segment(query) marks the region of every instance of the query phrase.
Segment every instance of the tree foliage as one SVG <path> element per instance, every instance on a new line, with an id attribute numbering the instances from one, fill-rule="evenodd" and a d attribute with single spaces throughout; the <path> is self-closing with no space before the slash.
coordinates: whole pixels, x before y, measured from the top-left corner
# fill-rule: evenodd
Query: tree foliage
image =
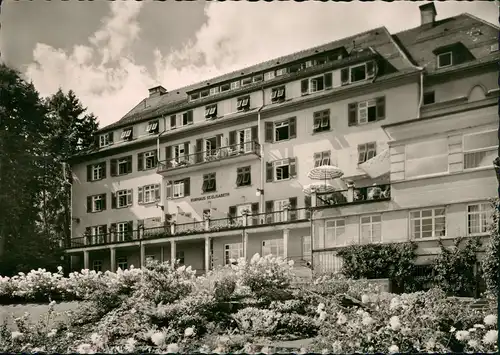
<path id="1" fill-rule="evenodd" d="M 69 203 L 70 189 L 62 172 L 62 163 L 75 153 L 90 146 L 92 142 L 92 134 L 97 128 L 96 119 L 92 114 L 88 114 L 73 92 L 65 94 L 60 90 L 48 99 L 42 99 L 32 84 L 25 81 L 18 72 L 0 64 L 0 254 L 0 273 L 6 275 L 39 267 L 51 268 L 60 264 L 61 251 L 60 244 L 63 239 L 69 237 L 70 223 Z"/>
<path id="2" fill-rule="evenodd" d="M 489 291 L 497 295 L 499 291 L 499 278 L 498 278 L 500 259 L 500 246 L 499 223 L 500 200 L 497 198 L 492 201 L 493 212 L 492 222 L 490 226 L 490 236 L 482 266 L 487 287 Z"/>

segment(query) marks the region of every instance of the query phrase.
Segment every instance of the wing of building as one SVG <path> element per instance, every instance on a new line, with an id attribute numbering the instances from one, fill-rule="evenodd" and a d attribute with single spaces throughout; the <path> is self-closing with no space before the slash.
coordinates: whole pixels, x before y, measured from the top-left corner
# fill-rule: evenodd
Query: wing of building
<path id="1" fill-rule="evenodd" d="M 161 86 L 150 89 L 149 95 L 121 119 L 97 132 L 95 149 L 73 157 L 71 163 L 75 177 L 72 193 L 72 240 L 67 249 L 74 268 L 113 269 L 144 265 L 146 259 L 170 260 L 175 258 L 201 272 L 243 256 L 249 258 L 256 253 L 282 255 L 305 267 L 312 259 L 315 269 L 338 272 L 343 262 L 336 255 L 338 248 L 353 244 L 419 241 L 419 262 L 424 264 L 439 251 L 437 240 L 475 235 L 486 236 L 491 208 L 487 200 L 496 194 L 496 181 L 492 163 L 498 146 L 497 84 L 498 28 L 468 14 L 437 20 L 434 5 L 430 3 L 420 6 L 422 24 L 418 27 L 392 35 L 383 27 L 262 63 L 190 86 L 169 91 Z M 305 194 L 302 187 L 315 182 L 307 176 L 310 170 L 324 164 L 343 172 L 343 177 L 316 182 L 333 187 L 334 191 Z"/>

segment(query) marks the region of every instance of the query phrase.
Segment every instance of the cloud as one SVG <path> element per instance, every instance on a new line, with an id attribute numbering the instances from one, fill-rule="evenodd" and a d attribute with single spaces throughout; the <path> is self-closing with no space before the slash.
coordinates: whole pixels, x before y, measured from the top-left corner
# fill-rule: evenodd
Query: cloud
<path id="1" fill-rule="evenodd" d="M 276 1 L 272 2 L 209 2 L 205 7 L 205 21 L 193 38 L 187 39 L 182 47 L 165 54 L 158 49 L 152 49 L 151 54 L 154 58 L 154 67 L 149 70 L 134 61 L 131 45 L 139 38 L 140 26 L 137 19 L 142 6 L 149 6 L 144 2 L 111 2 L 109 15 L 102 20 L 102 27 L 91 36 L 88 45 L 76 45 L 70 53 L 39 43 L 33 53 L 34 63 L 28 66 L 27 73 L 43 96 L 51 94 L 61 87 L 65 90 L 73 89 L 85 105 L 98 116 L 102 127 L 119 119 L 145 97 L 149 87 L 160 84 L 171 90 L 270 59 L 371 29 L 385 24 L 392 33 L 418 25 L 419 17 L 418 5 L 411 2 L 363 2 L 337 3 L 313 1 L 305 3 Z M 441 18 L 472 10 L 471 6 L 453 4 L 440 4 L 437 11 L 444 10 Z M 180 21 L 166 17 L 165 21 Z M 157 16 L 167 16 L 163 12 Z"/>

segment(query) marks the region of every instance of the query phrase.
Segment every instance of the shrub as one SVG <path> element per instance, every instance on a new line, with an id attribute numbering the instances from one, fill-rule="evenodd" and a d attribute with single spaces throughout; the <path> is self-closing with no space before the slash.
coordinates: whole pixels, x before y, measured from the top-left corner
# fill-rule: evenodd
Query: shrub
<path id="1" fill-rule="evenodd" d="M 490 226 L 490 236 L 482 266 L 483 271 L 488 290 L 498 296 L 499 291 L 498 278 L 500 259 L 500 245 L 499 222 L 500 201 L 498 198 L 491 201 L 494 212 Z"/>

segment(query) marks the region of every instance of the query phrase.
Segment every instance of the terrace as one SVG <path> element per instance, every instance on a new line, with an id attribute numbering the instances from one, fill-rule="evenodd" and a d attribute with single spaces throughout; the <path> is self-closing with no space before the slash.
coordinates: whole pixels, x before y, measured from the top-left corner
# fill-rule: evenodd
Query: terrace
<path id="1" fill-rule="evenodd" d="M 391 187 L 388 183 L 384 185 L 375 185 L 366 187 L 354 188 L 327 193 L 317 193 L 317 197 L 316 206 L 319 207 L 334 206 L 355 203 L 373 202 L 390 200 L 391 196 Z"/>
<path id="2" fill-rule="evenodd" d="M 157 171 L 160 174 L 170 173 L 182 169 L 182 173 L 194 171 L 201 169 L 206 169 L 217 162 L 230 159 L 236 163 L 247 161 L 260 157 L 260 144 L 255 141 L 250 141 L 248 142 L 240 143 L 214 149 L 199 151 L 195 153 L 176 156 L 172 158 L 158 162 Z"/>

